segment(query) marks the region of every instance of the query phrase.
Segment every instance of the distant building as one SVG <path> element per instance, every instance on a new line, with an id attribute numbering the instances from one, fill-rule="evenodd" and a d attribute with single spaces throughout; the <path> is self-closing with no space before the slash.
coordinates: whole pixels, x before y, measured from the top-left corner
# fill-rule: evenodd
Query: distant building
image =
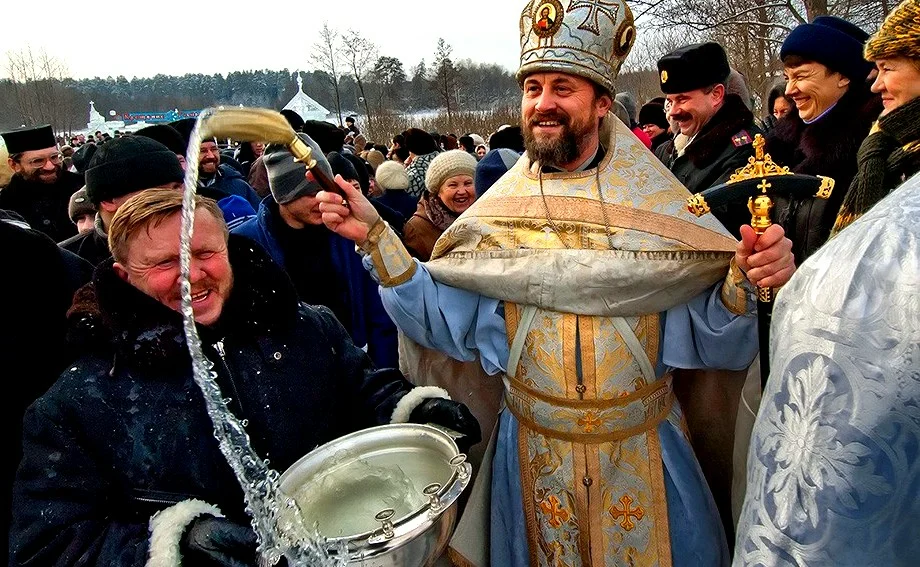
<path id="1" fill-rule="evenodd" d="M 284 107 L 285 110 L 292 110 L 298 114 L 305 120 L 326 120 L 331 113 L 326 109 L 306 94 L 303 90 L 303 79 L 298 71 L 297 79 L 298 91 L 294 96 Z"/>

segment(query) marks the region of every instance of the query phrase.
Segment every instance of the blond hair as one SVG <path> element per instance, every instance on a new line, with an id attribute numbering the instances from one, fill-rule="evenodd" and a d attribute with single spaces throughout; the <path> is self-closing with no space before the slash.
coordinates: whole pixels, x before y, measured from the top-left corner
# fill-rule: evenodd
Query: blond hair
<path id="1" fill-rule="evenodd" d="M 124 263 L 127 259 L 129 243 L 140 231 L 145 230 L 148 226 L 157 227 L 166 219 L 182 211 L 183 193 L 172 189 L 155 188 L 142 191 L 133 196 L 122 204 L 115 213 L 108 231 L 108 244 L 113 256 L 117 262 Z M 221 211 L 216 201 L 196 194 L 195 201 L 195 209 L 202 208 L 211 213 L 218 221 L 227 240 L 229 232 Z"/>

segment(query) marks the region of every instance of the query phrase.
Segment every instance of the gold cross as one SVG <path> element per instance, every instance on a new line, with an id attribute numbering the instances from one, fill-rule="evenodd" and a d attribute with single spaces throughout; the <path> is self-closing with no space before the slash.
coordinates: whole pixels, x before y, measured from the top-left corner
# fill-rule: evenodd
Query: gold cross
<path id="1" fill-rule="evenodd" d="M 586 433 L 591 433 L 602 423 L 598 416 L 592 411 L 588 411 L 583 417 L 579 418 L 577 422 L 579 426 L 583 428 Z"/>
<path id="2" fill-rule="evenodd" d="M 615 506 L 611 507 L 609 512 L 614 519 L 622 517 L 621 527 L 628 531 L 632 530 L 636 525 L 631 519 L 633 516 L 637 521 L 643 519 L 644 513 L 641 507 L 631 508 L 632 500 L 629 496 L 624 494 L 619 501 L 623 506 L 622 510 Z"/>
<path id="3" fill-rule="evenodd" d="M 564 522 L 568 521 L 570 517 L 569 513 L 562 505 L 559 499 L 554 495 L 550 495 L 548 499 L 541 502 L 539 506 L 543 513 L 549 517 L 549 524 L 555 528 L 560 528 Z"/>
<path id="4" fill-rule="evenodd" d="M 761 183 L 757 186 L 757 188 L 762 190 L 763 193 L 766 193 L 768 188 L 772 188 L 772 184 L 768 183 L 766 179 L 762 179 Z"/>

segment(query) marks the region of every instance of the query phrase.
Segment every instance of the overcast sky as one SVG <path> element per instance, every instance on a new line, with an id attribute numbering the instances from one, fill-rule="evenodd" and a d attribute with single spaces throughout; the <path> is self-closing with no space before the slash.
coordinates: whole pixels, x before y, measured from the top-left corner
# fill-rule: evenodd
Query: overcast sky
<path id="1" fill-rule="evenodd" d="M 160 0 L 153 2 L 102 0 L 63 1 L 55 0 L 39 4 L 13 0 L 4 3 L 4 23 L 0 39 L 0 75 L 8 77 L 6 52 L 30 46 L 34 52 L 43 49 L 65 63 L 73 78 L 118 76 L 145 77 L 157 74 L 214 73 L 258 69 L 312 69 L 308 54 L 324 21 L 340 32 L 352 28 L 377 45 L 379 55 L 398 57 L 408 71 L 423 58 L 430 64 L 440 36 L 453 47 L 453 58 L 495 63 L 514 71 L 519 57 L 518 21 L 524 0 L 461 0 L 456 2 L 433 0 L 322 0 L 230 2 L 200 2 L 193 0 Z"/>

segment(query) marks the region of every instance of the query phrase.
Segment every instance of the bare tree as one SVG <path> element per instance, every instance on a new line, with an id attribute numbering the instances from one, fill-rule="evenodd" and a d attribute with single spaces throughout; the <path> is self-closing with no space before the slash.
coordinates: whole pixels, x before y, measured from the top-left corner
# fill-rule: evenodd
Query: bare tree
<path id="1" fill-rule="evenodd" d="M 375 47 L 373 43 L 366 39 L 359 33 L 350 28 L 342 38 L 342 51 L 345 61 L 355 80 L 360 97 L 359 102 L 363 104 L 369 128 L 373 120 L 369 105 L 369 97 L 365 90 L 365 85 L 370 74 L 373 70 Z"/>
<path id="2" fill-rule="evenodd" d="M 433 87 L 446 107 L 446 113 L 450 124 L 453 108 L 452 103 L 455 99 L 456 95 L 457 81 L 457 72 L 451 59 L 452 47 L 445 42 L 443 38 L 439 38 L 434 58 L 433 68 L 432 83 Z"/>
<path id="3" fill-rule="evenodd" d="M 320 31 L 320 38 L 314 45 L 309 58 L 327 77 L 334 96 L 335 106 L 339 121 L 339 125 L 343 126 L 342 108 L 339 85 L 339 76 L 337 70 L 341 53 L 339 33 L 329 27 L 325 21 Z"/>
<path id="4" fill-rule="evenodd" d="M 28 46 L 20 50 L 7 52 L 7 62 L 6 69 L 10 78 L 15 101 L 14 106 L 23 123 L 32 124 L 50 123 L 58 131 L 72 130 L 73 94 L 64 84 L 68 74 L 66 67 L 61 61 L 47 53 L 44 49 L 35 52 Z"/>

